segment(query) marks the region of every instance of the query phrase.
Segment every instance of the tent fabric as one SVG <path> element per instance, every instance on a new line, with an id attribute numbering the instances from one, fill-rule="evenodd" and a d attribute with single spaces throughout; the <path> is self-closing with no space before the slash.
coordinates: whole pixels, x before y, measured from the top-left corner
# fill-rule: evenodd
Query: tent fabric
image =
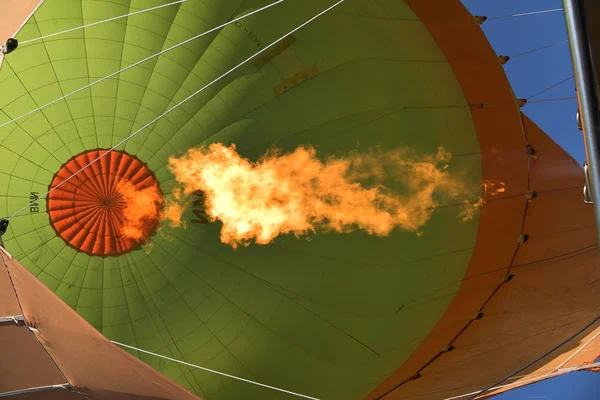
<path id="1" fill-rule="evenodd" d="M 4 362 L 0 363 L 0 394 L 29 388 L 64 384 L 68 383 L 40 343 L 35 338 L 31 332 L 24 326 L 19 326 L 12 322 L 1 322 L 0 327 L 0 343 Z"/>
<path id="2" fill-rule="evenodd" d="M 15 292 L 12 281 L 4 262 L 4 257 L 11 257 L 0 249 L 2 253 L 0 269 L 0 318 L 4 319 L 0 323 L 0 347 L 4 362 L 0 362 L 0 393 L 12 392 L 26 388 L 65 384 L 68 383 L 40 343 L 36 339 L 26 326 L 16 324 L 13 320 L 5 320 L 9 318 L 19 318 L 23 313 Z"/>
<path id="3" fill-rule="evenodd" d="M 7 270 L 3 268 L 0 268 L 0 318 L 17 316 L 22 314 L 16 295 L 9 276 Z"/>
<path id="4" fill-rule="evenodd" d="M 0 381 L 0 393 L 35 387 L 68 383 L 91 399 L 197 399 L 197 397 L 131 355 L 111 343 L 38 280 L 17 261 L 9 256 L 6 252 L 2 252 L 2 264 L 0 282 L 3 286 L 7 277 L 11 280 L 27 326 L 18 326 L 13 323 L 0 323 L 0 343 L 12 343 L 7 350 L 10 357 L 2 357 L 6 361 L 0 365 L 0 372 L 4 372 Z M 72 394 L 60 389 L 50 391 L 57 398 L 72 398 Z M 24 398 L 45 398 L 46 392 L 39 392 L 44 394 L 27 394 Z"/>

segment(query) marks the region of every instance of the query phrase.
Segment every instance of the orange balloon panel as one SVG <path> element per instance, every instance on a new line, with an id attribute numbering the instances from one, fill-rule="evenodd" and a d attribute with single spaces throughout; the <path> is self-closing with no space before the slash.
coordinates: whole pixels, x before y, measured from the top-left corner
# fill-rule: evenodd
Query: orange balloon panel
<path id="1" fill-rule="evenodd" d="M 145 164 L 135 157 L 120 151 L 113 151 L 100 159 L 77 175 L 69 179 L 72 175 L 106 152 L 105 150 L 91 150 L 76 156 L 64 164 L 51 183 L 50 188 L 54 188 L 47 198 L 51 223 L 56 232 L 69 246 L 93 256 L 112 256 L 126 253 L 138 247 L 150 237 L 156 227 L 155 220 L 142 225 L 142 234 L 134 237 L 126 234 L 125 227 L 128 223 L 126 215 L 127 203 L 124 199 L 124 188 L 138 192 L 153 187 L 158 191 L 158 183 L 153 173 Z"/>

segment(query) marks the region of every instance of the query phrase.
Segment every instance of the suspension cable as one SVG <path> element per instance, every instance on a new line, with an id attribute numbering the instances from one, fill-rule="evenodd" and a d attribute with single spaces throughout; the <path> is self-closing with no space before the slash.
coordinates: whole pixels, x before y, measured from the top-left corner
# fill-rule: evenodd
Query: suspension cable
<path id="1" fill-rule="evenodd" d="M 240 20 L 265 10 L 287 0 L 277 0 L 277 1 L 222 24 L 179 43 L 163 50 L 155 54 L 138 61 L 135 63 L 88 84 L 84 86 L 45 104 L 22 115 L 0 124 L 0 128 L 8 125 L 59 102 L 71 96 L 122 73 L 143 63 L 184 45 L 188 43 Z"/>
<path id="2" fill-rule="evenodd" d="M 588 323 L 576 332 L 534 360 L 493 384 L 477 392 L 468 398 L 467 400 L 472 400 L 484 394 L 497 387 L 509 379 L 532 366 L 563 346 L 584 332 L 600 320 L 600 314 L 593 319 Z"/>
<path id="3" fill-rule="evenodd" d="M 562 12 L 564 8 L 557 8 L 555 9 L 550 9 L 531 12 L 522 13 L 509 15 L 500 16 L 488 18 L 488 20 L 492 20 L 503 19 L 514 17 L 519 17 L 535 15 L 550 13 L 557 12 Z"/>
<path id="4" fill-rule="evenodd" d="M 339 0 L 331 6 L 327 8 L 311 18 L 307 20 L 278 39 L 255 53 L 204 86 L 161 114 L 121 141 L 65 179 L 35 200 L 12 215 L 8 219 L 12 219 L 27 209 L 33 204 L 46 197 L 52 192 L 95 163 L 129 140 L 167 115 L 194 97 L 198 94 L 214 84 L 251 60 L 257 56 L 265 52 L 297 31 L 341 4 L 346 0 Z"/>
<path id="5" fill-rule="evenodd" d="M 267 388 L 273 390 L 289 394 L 308 399 L 313 400 L 320 400 L 317 398 L 313 397 L 294 392 L 276 387 L 264 384 L 218 371 L 203 367 L 173 358 L 156 353 L 152 352 L 111 340 L 112 343 L 116 345 L 134 350 L 150 355 L 184 365 L 202 370 L 208 372 L 255 385 Z"/>
<path id="6" fill-rule="evenodd" d="M 528 104 L 535 103 L 549 102 L 554 101 L 575 100 L 578 98 L 576 96 L 572 96 L 568 97 L 554 98 L 549 98 L 545 99 L 528 101 L 527 105 Z"/>
<path id="7" fill-rule="evenodd" d="M 568 43 L 568 40 L 563 40 L 549 45 L 547 45 L 530 50 L 520 53 L 511 56 L 511 59 L 534 53 L 539 51 L 554 47 L 561 44 Z"/>
<path id="8" fill-rule="evenodd" d="M 173 2 L 137 11 L 103 20 L 80 26 L 62 31 L 23 41 L 20 42 L 20 45 L 22 45 L 33 42 L 64 34 L 94 26 L 132 16 L 159 9 L 166 7 L 183 3 L 189 0 L 179 0 Z"/>
<path id="9" fill-rule="evenodd" d="M 568 77 L 555 84 L 552 85 L 538 92 L 533 95 L 528 97 L 527 100 L 529 100 L 554 88 L 574 78 L 574 75 L 572 75 Z"/>
<path id="10" fill-rule="evenodd" d="M 562 368 L 543 375 L 495 387 L 495 389 L 503 389 L 515 386 L 519 386 L 520 387 L 530 383 L 534 383 L 557 377 L 558 376 L 573 372 L 582 371 L 600 367 L 600 362 L 596 362 L 591 364 L 586 365 L 582 365 L 574 367 Z M 478 392 L 472 392 L 450 397 L 445 398 L 442 400 L 457 400 L 469 396 Z M 528 376 L 526 375 L 521 375 L 511 378 L 513 379 L 517 379 Z"/>

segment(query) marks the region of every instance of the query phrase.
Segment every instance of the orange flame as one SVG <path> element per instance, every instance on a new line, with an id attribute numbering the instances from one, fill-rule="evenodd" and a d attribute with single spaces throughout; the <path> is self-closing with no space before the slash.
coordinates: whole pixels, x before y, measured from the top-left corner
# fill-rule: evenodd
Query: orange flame
<path id="1" fill-rule="evenodd" d="M 118 187 L 118 191 L 121 196 L 125 206 L 123 210 L 123 224 L 122 231 L 123 235 L 132 239 L 140 241 L 147 238 L 160 220 L 163 203 L 161 194 L 157 186 L 151 186 L 144 189 L 139 189 L 129 182 L 125 182 Z"/>
<path id="2" fill-rule="evenodd" d="M 488 194 L 491 196 L 495 196 L 499 194 L 504 193 L 506 190 L 506 185 L 504 182 L 498 181 L 488 180 L 486 180 L 482 182 L 483 188 L 483 193 L 484 195 Z"/>
<path id="3" fill-rule="evenodd" d="M 482 196 L 474 203 L 466 200 L 462 210 L 457 216 L 465 222 L 473 219 L 477 210 L 483 206 L 486 202 L 485 197 L 487 195 L 492 196 L 496 196 L 506 192 L 506 185 L 504 182 L 491 180 L 486 180 L 482 182 Z"/>
<path id="4" fill-rule="evenodd" d="M 386 152 L 376 149 L 366 154 L 352 154 L 346 157 L 330 157 L 324 163 L 317 158 L 313 147 L 300 147 L 291 153 L 283 154 L 277 150 L 271 150 L 257 162 L 251 162 L 238 154 L 234 145 L 227 147 L 221 144 L 213 144 L 206 148 L 193 148 L 180 158 L 170 158 L 170 168 L 187 195 L 199 190 L 206 194 L 206 213 L 212 221 L 222 221 L 221 241 L 232 246 L 247 245 L 252 241 L 261 244 L 268 244 L 278 235 L 291 233 L 298 236 L 317 231 L 351 232 L 357 228 L 378 236 L 388 235 L 394 228 L 415 232 L 429 220 L 435 206 L 434 193 L 456 196 L 464 190 L 461 183 L 451 177 L 446 170 L 451 154 L 440 148 L 437 154 L 417 159 L 411 157 L 407 151 L 398 150 Z M 394 184 L 395 190 L 383 185 L 383 180 Z"/>
<path id="5" fill-rule="evenodd" d="M 465 201 L 461 212 L 457 216 L 464 222 L 468 221 L 473 220 L 474 216 L 478 209 L 482 207 L 485 203 L 483 197 L 480 197 L 477 202 L 473 203 L 469 201 Z"/>
<path id="6" fill-rule="evenodd" d="M 166 207 L 163 213 L 163 219 L 170 221 L 173 227 L 177 227 L 184 226 L 184 222 L 182 221 L 182 217 L 184 210 L 181 205 L 174 202 L 169 202 Z"/>

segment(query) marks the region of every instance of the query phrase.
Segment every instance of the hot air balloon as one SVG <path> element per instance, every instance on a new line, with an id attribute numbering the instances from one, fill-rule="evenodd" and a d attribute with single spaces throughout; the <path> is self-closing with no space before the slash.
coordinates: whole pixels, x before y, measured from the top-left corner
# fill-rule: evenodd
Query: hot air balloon
<path id="1" fill-rule="evenodd" d="M 14 259 L 4 262 L 10 276 L 26 276 L 21 264 L 100 333 L 176 383 L 171 393 L 155 392 L 154 397 L 186 398 L 188 390 L 205 399 L 284 399 L 296 395 L 326 399 L 466 399 L 540 356 L 595 318 L 598 283 L 594 213 L 582 200 L 583 172 L 577 164 L 522 113 L 497 57 L 478 26 L 484 19 L 471 16 L 457 0 L 360 0 L 332 1 L 194 0 L 180 1 L 18 0 L 3 3 L 3 40 L 15 36 L 20 46 L 4 56 L 0 73 L 0 214 L 11 219 L 3 244 Z M 156 189 L 165 200 L 178 184 L 168 160 L 189 150 L 219 144 L 234 147 L 247 160 L 258 160 L 272 146 L 289 153 L 301 146 L 313 146 L 320 157 L 379 149 L 409 148 L 417 154 L 435 154 L 440 146 L 453 155 L 446 172 L 459 176 L 463 186 L 483 199 L 470 221 L 456 217 L 465 203 L 437 199 L 429 218 L 420 229 L 395 229 L 382 236 L 358 228 L 349 232 L 316 232 L 307 241 L 288 233 L 264 244 L 252 243 L 234 248 L 221 240 L 222 223 L 212 220 L 200 192 L 183 214 L 183 226 L 160 230 L 160 223 L 145 225 L 136 238 L 123 234 L 127 202 L 118 188 L 130 183 L 137 190 Z M 583 329 L 575 339 L 485 395 L 549 377 L 594 360 L 598 345 L 595 332 Z M 46 336 L 43 303 L 37 302 L 23 320 L 51 350 L 53 341 L 86 340 L 61 334 Z M 33 300 L 37 282 L 32 277 L 18 281 Z M 114 389 L 93 398 L 119 398 Z M 85 385 L 69 380 L 71 387 L 84 392 Z M 48 299 L 48 311 L 59 306 Z"/>

